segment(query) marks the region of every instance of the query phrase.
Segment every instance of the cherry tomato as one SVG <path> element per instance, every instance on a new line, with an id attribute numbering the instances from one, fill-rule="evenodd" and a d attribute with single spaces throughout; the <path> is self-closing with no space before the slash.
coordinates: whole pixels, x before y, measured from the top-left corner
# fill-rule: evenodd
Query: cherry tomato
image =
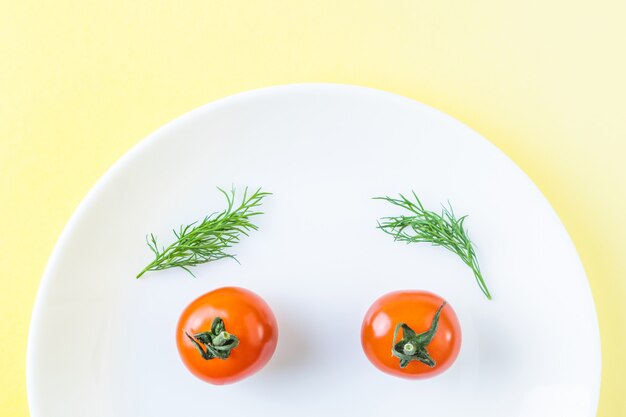
<path id="1" fill-rule="evenodd" d="M 361 339 L 363 350 L 370 361 L 380 370 L 392 375 L 410 379 L 417 379 L 431 377 L 441 373 L 450 367 L 457 357 L 461 346 L 461 329 L 456 315 L 451 306 L 440 297 L 429 292 L 408 290 L 389 293 L 376 300 L 366 313 L 362 326 Z"/>
<path id="2" fill-rule="evenodd" d="M 204 294 L 188 305 L 182 313 L 177 326 L 176 335 L 176 342 L 181 359 L 192 374 L 209 383 L 221 385 L 235 382 L 253 374 L 262 368 L 271 358 L 277 345 L 278 331 L 276 320 L 268 304 L 256 294 L 248 290 L 235 287 L 224 287 Z"/>

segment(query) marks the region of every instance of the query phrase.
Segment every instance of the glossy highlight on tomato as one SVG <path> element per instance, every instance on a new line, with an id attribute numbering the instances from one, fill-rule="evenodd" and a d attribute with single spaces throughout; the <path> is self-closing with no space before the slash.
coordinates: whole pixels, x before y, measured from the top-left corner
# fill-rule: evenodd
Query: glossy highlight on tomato
<path id="1" fill-rule="evenodd" d="M 276 348 L 278 336 L 278 329 L 275 317 L 267 303 L 260 297 L 251 291 L 236 287 L 224 287 L 204 294 L 188 305 L 182 313 L 176 329 L 176 343 L 182 361 L 192 374 L 209 383 L 219 385 L 233 383 L 249 376 L 260 370 L 271 358 Z M 213 338 L 212 329 L 221 334 L 215 340 L 217 345 L 223 345 L 223 338 L 236 339 L 237 343 L 231 343 L 228 353 L 214 358 L 202 343 L 203 337 Z M 220 353 L 219 346 L 213 352 Z"/>
<path id="2" fill-rule="evenodd" d="M 461 344 L 461 329 L 456 315 L 451 306 L 440 297 L 430 292 L 413 290 L 407 290 L 388 293 L 376 300 L 366 313 L 362 326 L 361 339 L 363 349 L 370 362 L 383 372 L 396 376 L 409 379 L 419 379 L 431 377 L 440 374 L 450 367 L 457 358 Z M 405 345 L 404 341 L 411 341 Z M 396 337 L 394 343 L 394 332 Z"/>

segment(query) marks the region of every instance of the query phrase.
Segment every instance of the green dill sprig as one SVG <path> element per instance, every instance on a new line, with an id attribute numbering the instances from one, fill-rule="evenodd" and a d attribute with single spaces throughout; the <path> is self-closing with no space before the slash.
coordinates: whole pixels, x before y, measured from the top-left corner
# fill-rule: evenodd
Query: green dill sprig
<path id="1" fill-rule="evenodd" d="M 252 194 L 248 196 L 248 188 L 245 189 L 241 203 L 235 207 L 235 188 L 228 192 L 218 187 L 219 191 L 224 195 L 227 201 L 227 207 L 224 211 L 206 216 L 200 223 L 195 222 L 185 226 L 181 225 L 179 230 L 173 232 L 177 240 L 166 248 L 157 246 L 157 237 L 152 234 L 146 237 L 147 245 L 155 255 L 155 259 L 142 270 L 135 278 L 141 277 L 146 272 L 179 267 L 194 275 L 189 268 L 201 264 L 225 258 L 231 258 L 236 260 L 235 256 L 226 251 L 239 241 L 242 234 L 248 237 L 248 232 L 252 230 L 258 230 L 257 226 L 250 221 L 252 217 L 262 214 L 262 212 L 254 210 L 262 204 L 262 200 L 272 193 L 264 192 L 259 188 Z"/>
<path id="2" fill-rule="evenodd" d="M 415 192 L 412 192 L 415 202 L 408 199 L 400 193 L 399 198 L 383 197 L 375 197 L 374 199 L 387 201 L 395 206 L 405 209 L 412 214 L 408 216 L 403 215 L 381 218 L 378 222 L 378 228 L 384 232 L 394 237 L 394 240 L 409 243 L 423 242 L 430 243 L 435 246 L 441 246 L 458 255 L 461 259 L 473 272 L 480 289 L 488 299 L 492 298 L 483 278 L 480 269 L 473 245 L 464 226 L 466 215 L 457 219 L 449 202 L 447 206 L 442 206 L 441 214 L 425 209 Z"/>

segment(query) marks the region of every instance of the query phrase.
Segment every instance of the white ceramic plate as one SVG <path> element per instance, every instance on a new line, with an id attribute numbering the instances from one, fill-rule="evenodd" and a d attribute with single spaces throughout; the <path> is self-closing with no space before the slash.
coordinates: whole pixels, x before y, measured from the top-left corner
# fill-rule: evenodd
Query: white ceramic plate
<path id="1" fill-rule="evenodd" d="M 585 272 L 564 227 L 542 194 L 514 163 L 477 133 L 448 116 L 410 99 L 370 89 L 337 85 L 293 85 L 250 92 L 208 104 L 159 129 L 120 160 L 92 189 L 66 227 L 45 271 L 33 315 L 29 341 L 27 371 L 29 401 L 33 417 L 234 415 L 315 416 L 359 415 L 498 416 L 594 416 L 600 384 L 600 343 L 595 311 Z M 224 285 L 244 286 L 260 294 L 272 306 L 280 326 L 278 349 L 266 369 L 239 384 L 217 387 L 196 380 L 180 363 L 173 336 L 179 314 L 190 301 L 205 292 Z M 360 348 L 360 324 L 367 307 L 378 297 L 388 291 L 411 288 L 433 290 L 454 306 L 463 328 L 463 344 L 458 360 L 448 372 L 431 380 L 405 381 L 380 373 L 366 359 Z M 133 277 L 152 258 L 143 237 L 153 231 L 166 243 L 172 240 L 171 228 L 224 208 L 224 201 L 215 186 L 262 186 L 275 194 L 264 204 L 265 215 L 257 220 L 262 229 L 235 248 L 241 265 L 228 259 L 196 268 L 196 280 L 180 269 L 149 273 L 137 281 Z M 375 228 L 377 218 L 397 211 L 370 197 L 415 190 L 431 209 L 450 199 L 457 213 L 471 215 L 467 221 L 493 301 L 486 301 L 469 270 L 453 255 L 440 248 L 396 243 Z"/>

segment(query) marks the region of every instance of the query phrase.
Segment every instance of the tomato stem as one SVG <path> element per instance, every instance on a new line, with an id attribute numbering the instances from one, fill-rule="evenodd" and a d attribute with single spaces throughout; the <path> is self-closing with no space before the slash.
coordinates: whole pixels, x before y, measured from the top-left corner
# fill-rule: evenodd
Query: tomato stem
<path id="1" fill-rule="evenodd" d="M 224 360 L 230 356 L 232 350 L 239 345 L 239 339 L 234 335 L 226 331 L 224 323 L 220 317 L 215 317 L 212 322 L 210 331 L 207 331 L 194 334 L 193 337 L 186 332 L 184 333 L 194 345 L 201 355 L 203 359 L 208 360 L 216 358 Z"/>
<path id="2" fill-rule="evenodd" d="M 437 330 L 440 314 L 442 309 L 446 304 L 445 300 L 435 314 L 432 320 L 430 328 L 425 332 L 418 334 L 405 323 L 401 322 L 397 324 L 394 333 L 392 345 L 392 355 L 400 359 L 400 367 L 405 368 L 412 361 L 416 360 L 423 363 L 432 368 L 437 364 L 430 356 L 426 348 L 435 336 Z M 403 333 L 401 340 L 396 343 L 397 335 L 401 328 Z"/>

